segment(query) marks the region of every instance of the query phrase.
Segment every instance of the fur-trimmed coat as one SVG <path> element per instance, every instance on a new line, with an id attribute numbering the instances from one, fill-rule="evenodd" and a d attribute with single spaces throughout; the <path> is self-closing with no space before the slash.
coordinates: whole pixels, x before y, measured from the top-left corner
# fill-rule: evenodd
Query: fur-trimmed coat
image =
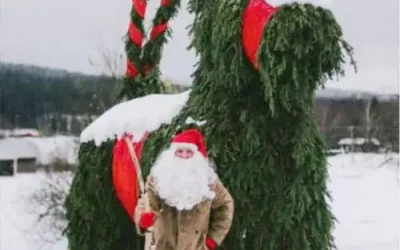
<path id="1" fill-rule="evenodd" d="M 208 250 L 206 243 L 206 238 L 210 238 L 219 245 L 221 244 L 230 229 L 233 217 L 234 207 L 233 200 L 229 192 L 224 186 L 221 181 L 217 180 L 211 187 L 215 191 L 216 197 L 212 200 L 207 200 L 197 205 L 191 211 L 179 211 L 174 208 L 169 206 L 157 196 L 152 177 L 149 177 L 146 183 L 146 190 L 148 197 L 151 210 L 156 213 L 157 218 L 153 228 L 152 235 L 153 241 L 151 250 Z M 135 214 L 140 214 L 138 207 Z"/>

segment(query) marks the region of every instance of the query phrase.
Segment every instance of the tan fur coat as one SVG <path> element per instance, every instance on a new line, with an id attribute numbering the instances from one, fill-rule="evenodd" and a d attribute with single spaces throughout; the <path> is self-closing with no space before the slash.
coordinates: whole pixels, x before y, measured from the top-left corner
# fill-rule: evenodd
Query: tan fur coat
<path id="1" fill-rule="evenodd" d="M 178 211 L 174 208 L 169 206 L 158 197 L 154 187 L 153 178 L 149 177 L 146 184 L 146 190 L 150 205 L 151 210 L 156 213 L 157 217 L 153 230 L 153 235 L 152 250 L 208 250 L 205 243 L 207 236 L 220 245 L 226 236 L 230 228 L 233 218 L 234 206 L 232 197 L 222 183 L 218 179 L 211 187 L 215 191 L 216 195 L 213 200 L 207 200 L 197 205 L 191 211 Z M 140 214 L 138 207 L 135 214 Z"/>

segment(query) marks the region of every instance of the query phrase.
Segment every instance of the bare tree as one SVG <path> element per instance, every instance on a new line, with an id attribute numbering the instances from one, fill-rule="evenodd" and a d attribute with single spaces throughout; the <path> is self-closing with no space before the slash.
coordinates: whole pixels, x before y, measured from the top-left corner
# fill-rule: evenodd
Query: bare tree
<path id="1" fill-rule="evenodd" d="M 125 66 L 124 61 L 124 57 L 123 53 L 112 51 L 108 49 L 101 46 L 101 47 L 98 48 L 98 53 L 100 56 L 100 62 L 96 62 L 96 60 L 92 58 L 88 57 L 89 64 L 93 66 L 97 66 L 102 65 L 104 74 L 109 75 L 114 78 L 118 79 L 122 78 L 123 74 L 123 70 Z"/>
<path id="2" fill-rule="evenodd" d="M 51 245 L 56 243 L 63 239 L 63 232 L 67 226 L 66 213 L 64 206 L 64 203 L 68 193 L 69 188 L 71 184 L 74 172 L 70 171 L 46 171 L 40 188 L 30 197 L 30 205 L 31 212 L 37 214 L 37 222 L 35 225 L 35 233 L 34 238 L 43 245 Z M 58 162 L 54 165 L 64 165 L 59 167 L 65 167 L 65 162 Z"/>
<path id="3" fill-rule="evenodd" d="M 73 178 L 75 167 L 68 159 L 72 160 L 72 151 L 66 151 L 64 147 L 66 144 L 56 144 L 54 152 L 48 156 L 53 160 L 48 168 L 44 168 L 44 172 L 40 172 L 37 174 L 42 174 L 41 182 L 39 188 L 32 193 L 29 200 L 30 205 L 28 209 L 30 213 L 36 215 L 35 233 L 32 234 L 37 242 L 43 245 L 52 245 L 57 243 L 63 239 L 63 232 L 67 226 L 66 213 L 64 205 Z M 76 156 L 78 147 L 73 149 Z"/>
<path id="4" fill-rule="evenodd" d="M 0 128 L 3 129 L 11 129 L 13 128 L 12 124 L 4 115 L 0 115 Z"/>
<path id="5" fill-rule="evenodd" d="M 321 130 L 325 135 L 327 138 L 329 144 L 335 144 L 337 137 L 336 133 L 337 133 L 336 129 L 341 125 L 343 119 L 342 118 L 342 113 L 332 105 L 330 100 L 320 100 L 318 104 L 316 106 L 316 118 L 320 126 Z"/>
<path id="6" fill-rule="evenodd" d="M 372 99 L 368 99 L 365 104 L 363 117 L 365 129 L 365 138 L 368 140 L 372 139 L 371 138 L 371 133 L 376 121 L 376 114 L 372 113 Z"/>
<path id="7" fill-rule="evenodd" d="M 365 137 L 367 147 L 372 143 L 374 143 L 373 138 L 374 137 L 379 133 L 379 111 L 377 110 L 379 102 L 376 98 L 370 98 L 364 101 L 364 108 L 362 116 L 362 122 L 363 122 L 362 126 L 364 129 L 364 139 Z"/>
<path id="8" fill-rule="evenodd" d="M 97 48 L 97 53 L 98 59 L 94 59 L 93 57 L 88 57 L 89 64 L 95 67 L 101 66 L 103 74 L 105 74 L 117 79 L 121 79 L 124 74 L 124 70 L 126 66 L 125 55 L 124 51 L 109 50 L 104 44 L 104 40 L 99 32 L 99 38 L 100 44 Z"/>
<path id="9" fill-rule="evenodd" d="M 114 85 L 113 88 L 113 92 L 109 93 L 108 87 L 106 92 L 104 89 L 102 84 L 100 84 L 95 88 L 93 97 L 94 101 L 93 105 L 96 110 L 103 112 L 107 109 L 107 106 L 103 100 L 103 98 L 112 96 L 116 96 L 119 91 L 118 87 L 121 87 L 121 82 L 123 78 L 124 74 L 124 70 L 126 66 L 126 62 L 124 54 L 122 51 L 111 50 L 107 48 L 104 44 L 103 40 L 99 34 L 99 39 L 101 42 L 97 49 L 97 55 L 88 58 L 89 64 L 95 67 L 101 67 L 103 74 L 113 79 L 110 83 Z"/>
<path id="10" fill-rule="evenodd" d="M 389 151 L 392 150 L 398 153 L 399 137 L 399 102 L 398 97 L 397 99 L 393 99 L 380 102 L 379 109 L 379 138 L 382 140 Z"/>

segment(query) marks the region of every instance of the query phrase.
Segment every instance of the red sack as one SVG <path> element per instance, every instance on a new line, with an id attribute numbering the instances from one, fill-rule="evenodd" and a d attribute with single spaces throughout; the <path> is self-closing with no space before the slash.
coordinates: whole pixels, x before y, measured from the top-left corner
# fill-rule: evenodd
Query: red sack
<path id="1" fill-rule="evenodd" d="M 139 177 L 136 168 L 141 166 L 135 166 L 133 162 L 127 144 L 126 146 L 125 138 L 129 138 L 130 143 L 134 135 L 125 135 L 124 137 L 116 141 L 113 148 L 112 173 L 113 183 L 116 194 L 116 196 L 131 219 L 133 220 L 134 216 L 135 209 L 138 202 L 140 192 L 139 183 Z M 141 153 L 144 141 L 148 135 L 146 134 L 143 139 L 136 143 L 132 143 L 136 157 L 140 163 Z"/>

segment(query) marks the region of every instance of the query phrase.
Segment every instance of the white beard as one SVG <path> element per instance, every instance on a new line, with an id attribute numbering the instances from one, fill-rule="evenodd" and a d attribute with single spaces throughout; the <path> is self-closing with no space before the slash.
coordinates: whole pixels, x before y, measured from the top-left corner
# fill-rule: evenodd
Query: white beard
<path id="1" fill-rule="evenodd" d="M 150 175 L 154 178 L 155 188 L 158 196 L 165 201 L 167 205 L 174 207 L 179 211 L 186 210 L 190 210 L 196 205 L 208 199 L 213 199 L 215 196 L 215 192 L 211 190 L 210 185 L 216 181 L 217 176 L 207 159 L 206 159 L 196 150 L 192 158 L 188 159 L 183 159 L 179 158 L 174 155 L 174 149 L 168 149 L 159 156 L 154 166 L 152 167 Z"/>

